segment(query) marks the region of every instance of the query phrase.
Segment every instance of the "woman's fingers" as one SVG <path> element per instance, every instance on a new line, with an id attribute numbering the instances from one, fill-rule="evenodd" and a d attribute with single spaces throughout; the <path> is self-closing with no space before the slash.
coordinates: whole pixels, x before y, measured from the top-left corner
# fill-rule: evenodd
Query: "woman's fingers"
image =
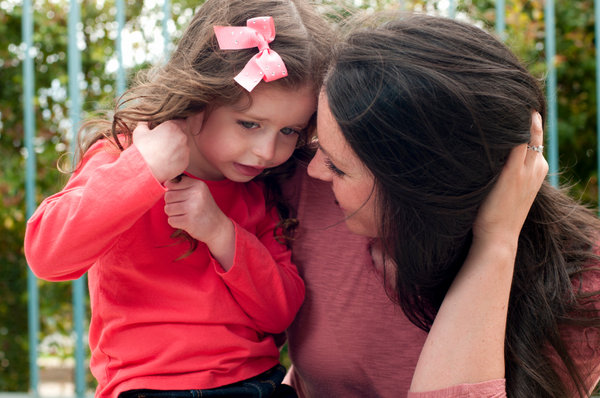
<path id="1" fill-rule="evenodd" d="M 532 119 L 530 131 L 530 140 L 527 146 L 528 152 L 528 158 L 535 159 L 538 154 L 543 156 L 543 133 L 542 118 L 540 114 L 535 110 L 532 114 Z"/>
<path id="2" fill-rule="evenodd" d="M 532 204 L 542 184 L 548 170 L 548 165 L 542 153 L 531 148 L 533 146 L 539 147 L 543 141 L 543 133 L 541 116 L 536 112 L 532 113 L 531 129 L 531 144 L 523 144 L 513 148 L 501 173 L 494 187 L 482 205 L 474 226 L 474 236 L 483 239 L 490 238 L 496 241 L 501 237 L 508 242 L 516 242 L 521 229 Z"/>
<path id="3" fill-rule="evenodd" d="M 526 164 L 530 158 L 531 160 L 531 167 L 533 168 L 532 173 L 540 183 L 543 181 L 548 171 L 548 164 L 543 155 L 543 142 L 544 144 L 542 118 L 538 111 L 533 111 L 532 117 L 530 143 L 528 146 L 528 156 L 526 160 Z"/>
<path id="4" fill-rule="evenodd" d="M 543 145 L 543 133 L 542 118 L 538 111 L 534 111 L 532 114 L 531 135 L 530 144 L 532 146 L 538 146 Z"/>

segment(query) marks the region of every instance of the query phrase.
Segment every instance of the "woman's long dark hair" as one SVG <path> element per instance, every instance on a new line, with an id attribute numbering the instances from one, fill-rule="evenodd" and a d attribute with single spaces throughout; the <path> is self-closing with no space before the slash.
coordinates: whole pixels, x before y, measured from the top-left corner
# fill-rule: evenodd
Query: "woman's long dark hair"
<path id="1" fill-rule="evenodd" d="M 424 330 L 429 329 L 450 285 L 465 259 L 472 240 L 472 227 L 480 206 L 495 183 L 512 148 L 529 141 L 532 109 L 545 114 L 545 99 L 539 84 L 507 47 L 491 35 L 474 26 L 443 18 L 421 15 L 407 15 L 370 28 L 354 29 L 339 47 L 325 85 L 330 108 L 350 146 L 374 176 L 376 182 L 380 236 L 386 256 L 396 263 L 396 299 L 412 322 Z M 600 328 L 600 316 L 588 307 L 599 295 L 583 298 L 579 283 L 590 272 L 596 272 L 599 222 L 591 212 L 545 182 L 529 213 L 520 237 L 509 307 L 505 347 L 507 390 L 509 397 L 566 397 L 573 389 L 585 397 L 584 376 L 576 366 L 560 333 L 562 326 L 588 327 Z M 562 382 L 557 368 L 567 371 L 570 381 Z M 552 362 L 558 354 L 561 363 Z"/>

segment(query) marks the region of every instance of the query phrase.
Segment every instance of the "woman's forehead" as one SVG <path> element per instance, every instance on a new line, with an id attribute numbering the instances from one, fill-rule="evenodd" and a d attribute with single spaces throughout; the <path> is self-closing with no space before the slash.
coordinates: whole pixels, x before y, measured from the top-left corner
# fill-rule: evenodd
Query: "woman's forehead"
<path id="1" fill-rule="evenodd" d="M 361 161 L 346 140 L 341 129 L 330 110 L 326 96 L 319 95 L 319 99 L 317 115 L 317 128 L 318 146 L 327 157 L 340 168 L 344 168 L 347 173 L 354 174 L 359 171 L 363 174 L 366 169 L 365 165 Z"/>

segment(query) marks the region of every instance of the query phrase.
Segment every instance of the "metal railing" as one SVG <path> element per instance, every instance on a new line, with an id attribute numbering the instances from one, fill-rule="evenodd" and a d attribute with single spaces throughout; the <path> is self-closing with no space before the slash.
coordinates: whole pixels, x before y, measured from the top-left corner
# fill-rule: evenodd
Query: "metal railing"
<path id="1" fill-rule="evenodd" d="M 35 201 L 36 159 L 33 144 L 36 131 L 33 105 L 34 91 L 33 34 L 33 9 L 31 0 L 23 0 L 22 33 L 25 52 L 23 63 L 23 93 L 25 147 L 28 154 L 25 173 L 26 199 L 26 212 L 27 220 L 33 213 L 37 205 Z M 80 3 L 76 0 L 70 0 L 68 27 L 68 58 L 69 98 L 70 102 L 69 117 L 71 121 L 72 137 L 76 137 L 82 113 L 80 84 L 81 66 L 81 55 L 77 45 L 78 28 L 81 22 L 80 13 Z M 85 324 L 85 276 L 72 282 L 73 317 L 75 340 L 75 372 L 74 376 L 75 386 L 75 395 L 79 398 L 85 397 L 86 391 L 86 378 L 85 347 L 83 339 Z M 39 297 L 37 279 L 28 269 L 28 311 L 30 380 L 29 395 L 39 396 L 39 369 L 37 363 L 37 350 L 30 347 L 38 347 L 38 336 L 40 327 L 39 316 Z M 116 42 L 118 69 L 116 77 L 116 90 L 118 95 L 122 94 L 126 89 L 125 69 L 123 65 L 122 34 L 125 24 L 125 7 L 124 0 L 116 0 L 117 37 Z M 164 50 L 166 54 L 170 40 L 167 24 L 170 17 L 170 0 L 164 0 L 163 5 L 163 38 L 165 45 Z M 75 153 L 76 139 L 71 139 L 72 153 Z"/>

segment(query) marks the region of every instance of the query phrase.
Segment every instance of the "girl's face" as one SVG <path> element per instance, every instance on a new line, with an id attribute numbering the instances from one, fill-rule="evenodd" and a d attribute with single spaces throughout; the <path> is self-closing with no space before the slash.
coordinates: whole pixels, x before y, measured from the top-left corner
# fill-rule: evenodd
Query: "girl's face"
<path id="1" fill-rule="evenodd" d="M 316 107 L 316 98 L 313 90 L 308 86 L 297 89 L 284 88 L 277 85 L 261 83 L 250 94 L 252 101 L 251 106 L 247 107 L 245 99 L 232 106 L 223 106 L 212 110 L 205 120 L 203 112 L 187 119 L 192 131 L 190 138 L 190 162 L 186 171 L 200 178 L 208 180 L 220 180 L 225 178 L 238 182 L 248 182 L 258 175 L 265 169 L 277 166 L 285 162 L 293 153 L 300 133 L 307 127 Z"/>
<path id="2" fill-rule="evenodd" d="M 376 238 L 378 233 L 377 227 L 375 205 L 374 178 L 370 172 L 357 157 L 345 140 L 339 127 L 329 109 L 326 97 L 322 92 L 319 98 L 317 117 L 318 149 L 316 154 L 308 166 L 308 174 L 312 177 L 331 182 L 333 191 L 337 201 L 346 216 L 346 224 L 350 231 L 357 234 Z"/>

